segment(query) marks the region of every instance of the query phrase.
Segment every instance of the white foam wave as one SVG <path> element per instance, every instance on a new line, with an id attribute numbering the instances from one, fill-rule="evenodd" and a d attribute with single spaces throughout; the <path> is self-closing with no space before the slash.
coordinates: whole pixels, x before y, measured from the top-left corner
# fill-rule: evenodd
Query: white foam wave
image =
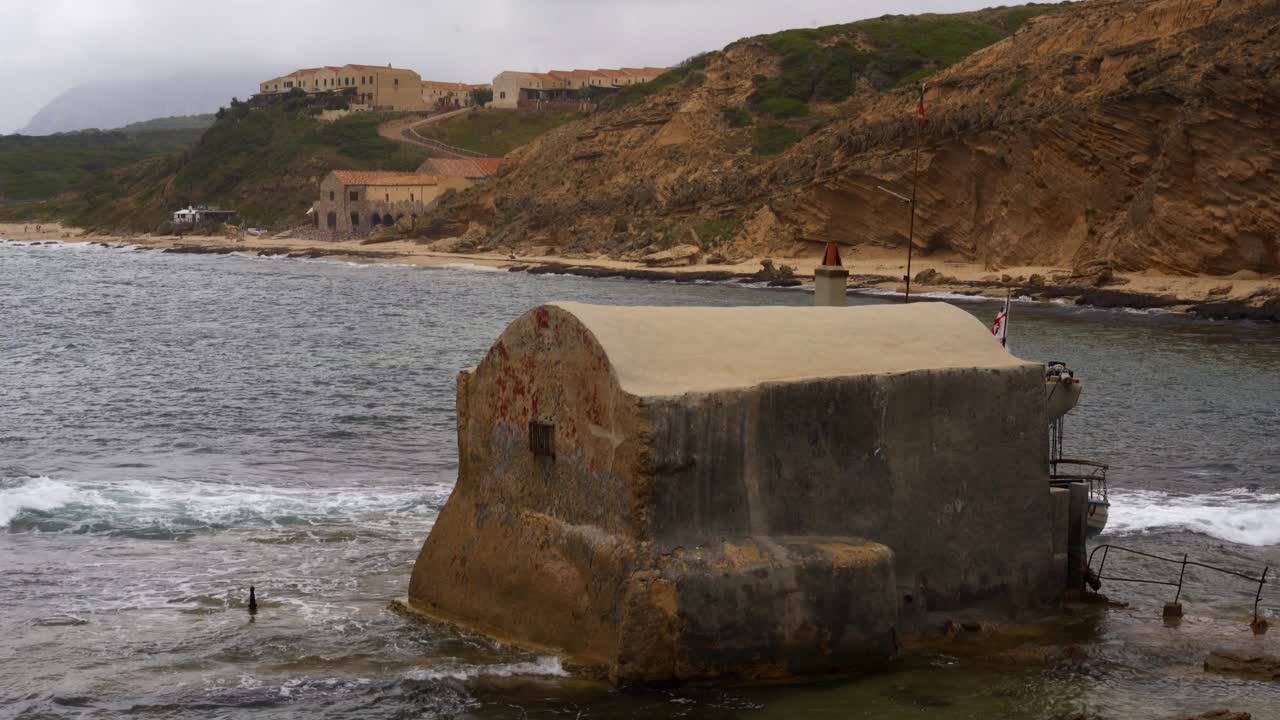
<path id="1" fill-rule="evenodd" d="M 458 263 L 447 263 L 439 265 L 438 267 L 450 269 L 477 272 L 505 272 L 505 269 L 497 267 L 471 263 L 462 262 Z"/>
<path id="2" fill-rule="evenodd" d="M 1184 529 L 1234 543 L 1253 546 L 1280 545 L 1280 494 L 1256 493 L 1243 488 L 1206 494 L 1187 495 L 1145 490 L 1117 490 L 1112 492 L 1106 534 L 1125 534 L 1171 529 Z"/>
<path id="3" fill-rule="evenodd" d="M 568 673 L 564 670 L 560 658 L 552 656 L 542 656 L 533 661 L 490 665 L 460 665 L 426 668 L 417 668 L 406 673 L 406 678 L 413 680 L 441 680 L 448 679 L 466 681 L 484 677 L 519 677 L 530 676 L 553 677 L 567 677 Z"/>
<path id="4" fill-rule="evenodd" d="M 45 477 L 5 480 L 0 486 L 0 527 L 6 527 L 25 512 L 50 513 L 56 529 L 68 532 L 93 532 L 159 528 L 182 532 L 208 528 L 343 524 L 359 518 L 361 526 L 391 526 L 413 520 L 430 521 L 444 502 L 451 488 L 441 483 L 418 485 L 410 488 L 366 486 L 338 487 L 291 487 L 149 480 L 100 482 L 55 480 Z"/>
<path id="5" fill-rule="evenodd" d="M 927 292 L 913 292 L 912 297 L 942 300 L 1004 302 L 1004 297 L 992 297 L 979 294 L 969 294 L 940 291 L 929 291 Z M 877 296 L 901 297 L 905 294 L 894 289 L 880 288 L 853 288 L 854 292 L 861 294 Z M 1014 300 L 1022 303 L 1023 295 Z"/>
<path id="6" fill-rule="evenodd" d="M 7 527 L 12 520 L 25 510 L 48 511 L 61 507 L 74 499 L 76 492 L 70 485 L 44 477 L 33 478 L 15 487 L 0 489 L 0 528 Z"/>

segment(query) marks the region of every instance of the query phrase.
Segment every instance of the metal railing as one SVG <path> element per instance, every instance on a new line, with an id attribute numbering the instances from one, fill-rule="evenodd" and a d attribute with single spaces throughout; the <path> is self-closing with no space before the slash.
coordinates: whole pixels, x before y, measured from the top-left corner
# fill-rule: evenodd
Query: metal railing
<path id="1" fill-rule="evenodd" d="M 1270 566 L 1265 566 L 1260 576 L 1256 577 L 1224 568 L 1189 560 L 1187 555 L 1183 554 L 1181 560 L 1157 555 L 1110 544 L 1096 546 L 1090 553 L 1087 566 L 1090 573 L 1099 581 L 1108 580 L 1170 586 L 1177 588 L 1173 604 L 1179 601 L 1188 566 L 1199 567 L 1246 580 L 1258 586 L 1253 605 L 1253 620 L 1256 624 L 1259 619 L 1258 610 L 1263 589 L 1267 582 Z M 1142 578 L 1107 576 L 1103 573 L 1109 554 L 1113 550 L 1181 566 L 1177 582 Z M 1101 550 L 1102 556 L 1096 572 L 1093 571 L 1094 557 Z"/>

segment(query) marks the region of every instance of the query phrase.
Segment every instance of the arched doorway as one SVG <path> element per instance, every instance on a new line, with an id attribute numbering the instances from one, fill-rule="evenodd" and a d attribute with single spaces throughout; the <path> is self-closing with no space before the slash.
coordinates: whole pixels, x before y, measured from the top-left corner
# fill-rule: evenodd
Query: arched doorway
<path id="1" fill-rule="evenodd" d="M 384 214 L 383 219 L 383 224 L 390 226 L 394 222 L 389 214 Z"/>
<path id="2" fill-rule="evenodd" d="M 327 215 L 327 227 L 330 229 L 336 229 L 337 220 L 336 219 L 336 212 L 331 211 Z"/>
<path id="3" fill-rule="evenodd" d="M 371 215 L 370 223 L 371 227 L 376 227 L 382 223 L 378 214 L 375 213 Z"/>

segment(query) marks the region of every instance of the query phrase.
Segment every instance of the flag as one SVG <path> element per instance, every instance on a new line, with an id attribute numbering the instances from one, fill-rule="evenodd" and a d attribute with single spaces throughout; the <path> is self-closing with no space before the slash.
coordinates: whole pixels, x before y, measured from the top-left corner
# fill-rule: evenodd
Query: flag
<path id="1" fill-rule="evenodd" d="M 1007 330 L 1011 299 L 1011 295 L 1007 295 L 1005 303 L 1002 309 L 996 316 L 992 329 L 992 334 L 1000 340 L 1002 346 L 1007 346 Z"/>
<path id="2" fill-rule="evenodd" d="M 920 88 L 920 96 L 917 113 L 917 120 L 919 124 L 923 125 L 925 121 L 924 85 L 922 84 Z"/>

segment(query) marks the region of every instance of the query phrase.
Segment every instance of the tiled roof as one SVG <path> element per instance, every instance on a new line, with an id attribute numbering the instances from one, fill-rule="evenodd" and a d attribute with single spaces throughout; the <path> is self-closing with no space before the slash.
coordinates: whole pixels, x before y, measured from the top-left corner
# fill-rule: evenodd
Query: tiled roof
<path id="1" fill-rule="evenodd" d="M 421 170 L 440 176 L 451 177 L 480 178 L 487 177 L 495 173 L 502 162 L 502 158 L 430 158 L 423 163 Z"/>
<path id="2" fill-rule="evenodd" d="M 423 80 L 422 86 L 434 89 L 450 90 L 457 91 L 465 91 L 473 87 L 463 83 Z"/>
<path id="3" fill-rule="evenodd" d="M 333 172 L 337 179 L 345 185 L 411 185 L 415 186 L 436 185 L 440 183 L 441 178 L 437 176 L 400 172 L 361 171 L 338 170 Z"/>
<path id="4" fill-rule="evenodd" d="M 486 175 L 491 175 L 495 174 L 504 162 L 504 158 L 500 157 L 483 157 L 481 158 L 473 158 L 472 161 L 476 164 L 484 171 Z"/>
<path id="5" fill-rule="evenodd" d="M 376 65 L 354 64 L 350 64 L 345 66 L 362 70 L 376 70 L 407 71 L 403 68 L 396 68 L 384 65 L 374 66 Z"/>

